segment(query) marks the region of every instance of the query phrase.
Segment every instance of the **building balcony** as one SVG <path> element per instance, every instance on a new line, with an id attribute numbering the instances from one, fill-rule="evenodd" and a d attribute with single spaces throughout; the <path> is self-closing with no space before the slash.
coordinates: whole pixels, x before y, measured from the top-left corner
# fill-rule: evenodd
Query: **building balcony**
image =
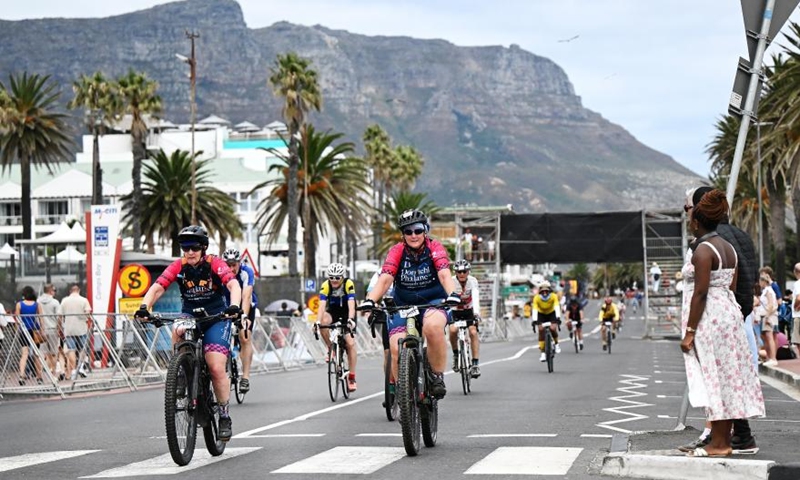
<path id="1" fill-rule="evenodd" d="M 35 216 L 35 225 L 59 225 L 67 219 L 67 215 L 39 215 Z"/>
<path id="2" fill-rule="evenodd" d="M 21 215 L 17 216 L 0 216 L 0 226 L 18 226 L 22 225 L 22 216 Z"/>

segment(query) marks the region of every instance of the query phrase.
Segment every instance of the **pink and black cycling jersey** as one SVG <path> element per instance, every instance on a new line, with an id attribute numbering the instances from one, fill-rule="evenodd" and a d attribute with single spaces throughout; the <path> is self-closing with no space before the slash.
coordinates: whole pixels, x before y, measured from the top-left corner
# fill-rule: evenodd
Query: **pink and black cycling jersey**
<path id="1" fill-rule="evenodd" d="M 439 281 L 438 272 L 449 268 L 450 265 L 446 249 L 438 241 L 426 238 L 423 247 L 418 254 L 409 248 L 403 243 L 399 243 L 392 247 L 388 253 L 381 272 L 394 276 L 394 299 L 398 305 L 411 305 L 425 303 L 436 300 L 444 299 L 448 294 L 444 289 Z"/>
<path id="2" fill-rule="evenodd" d="M 208 255 L 195 266 L 189 265 L 184 258 L 179 259 L 168 266 L 156 281 L 166 290 L 173 282 L 177 281 L 180 288 L 182 303 L 182 312 L 190 315 L 195 308 L 204 308 L 209 315 L 213 315 L 223 312 L 227 306 L 224 286 L 235 277 L 225 261 L 215 255 Z"/>

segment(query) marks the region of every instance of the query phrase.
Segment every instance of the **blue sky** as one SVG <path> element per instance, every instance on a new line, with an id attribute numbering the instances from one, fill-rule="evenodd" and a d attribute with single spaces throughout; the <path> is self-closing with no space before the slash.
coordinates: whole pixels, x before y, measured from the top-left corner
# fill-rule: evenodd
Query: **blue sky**
<path id="1" fill-rule="evenodd" d="M 462 46 L 519 44 L 523 49 L 552 59 L 565 70 L 585 106 L 627 129 L 643 143 L 672 157 L 700 175 L 708 175 L 708 164 L 704 149 L 714 133 L 713 123 L 726 111 L 738 56 L 748 57 L 739 1 L 731 0 L 517 0 L 478 1 L 474 0 L 290 0 L 239 0 L 249 28 L 260 28 L 282 20 L 305 25 L 318 25 L 369 35 L 401 35 L 419 38 L 440 38 Z M 28 0 L 24 2 L 5 2 L 0 18 L 8 20 L 48 17 L 100 17 L 119 14 L 168 2 L 153 0 L 129 0 L 123 3 L 104 0 Z M 768 54 L 783 40 L 780 35 Z M 800 16 L 796 12 L 791 19 L 800 22 Z"/>

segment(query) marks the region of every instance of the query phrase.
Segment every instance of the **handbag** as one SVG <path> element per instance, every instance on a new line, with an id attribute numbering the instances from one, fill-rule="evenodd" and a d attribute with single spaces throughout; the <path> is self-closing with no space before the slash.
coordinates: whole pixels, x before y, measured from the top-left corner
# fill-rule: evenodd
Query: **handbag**
<path id="1" fill-rule="evenodd" d="M 39 345 L 45 342 L 43 335 L 41 334 L 39 330 L 33 330 L 31 331 L 33 343 L 37 345 Z"/>

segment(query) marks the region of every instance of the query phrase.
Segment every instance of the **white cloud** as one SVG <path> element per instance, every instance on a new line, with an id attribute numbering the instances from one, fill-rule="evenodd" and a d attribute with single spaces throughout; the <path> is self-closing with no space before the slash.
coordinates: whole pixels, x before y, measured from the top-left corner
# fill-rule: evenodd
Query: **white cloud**
<path id="1" fill-rule="evenodd" d="M 464 46 L 517 44 L 528 51 L 550 58 L 564 68 L 585 106 L 627 129 L 645 144 L 669 155 L 696 172 L 706 176 L 708 169 L 704 148 L 712 136 L 715 119 L 726 111 L 737 59 L 747 53 L 739 2 L 727 0 L 672 0 L 665 2 L 634 0 L 497 0 L 492 2 L 468 0 L 458 2 L 442 0 L 294 0 L 290 2 L 273 0 L 239 0 L 249 28 L 261 28 L 282 20 L 305 25 L 320 25 L 367 35 L 395 35 L 443 39 Z M 122 3 L 99 0 L 60 1 L 52 0 L 30 0 L 6 4 L 1 15 L 4 19 L 34 18 L 43 16 L 98 17 L 119 14 L 166 2 L 154 0 L 132 0 Z M 571 42 L 558 42 L 576 35 L 580 36 Z M 797 13 L 791 19 L 800 22 Z"/>

